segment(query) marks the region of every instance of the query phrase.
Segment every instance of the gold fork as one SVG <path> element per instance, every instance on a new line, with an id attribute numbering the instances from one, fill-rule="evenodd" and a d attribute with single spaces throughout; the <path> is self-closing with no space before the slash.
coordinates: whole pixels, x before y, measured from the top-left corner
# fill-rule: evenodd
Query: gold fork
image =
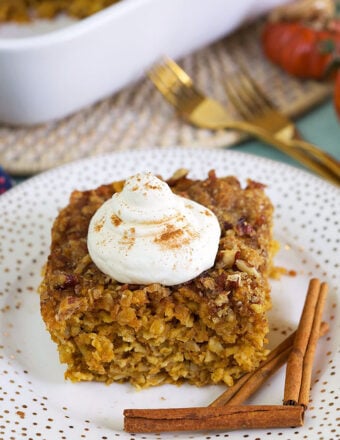
<path id="1" fill-rule="evenodd" d="M 331 169 L 334 174 L 340 177 L 340 163 L 334 158 L 324 151 L 312 144 L 303 140 L 294 123 L 289 118 L 279 111 L 275 105 L 249 73 L 241 61 L 236 61 L 237 72 L 234 76 L 229 76 L 225 84 L 225 87 L 228 97 L 243 119 L 256 125 L 268 131 L 283 141 L 303 150 Z"/>
<path id="2" fill-rule="evenodd" d="M 164 62 L 153 67 L 147 74 L 150 79 L 170 104 L 174 106 L 182 117 L 193 125 L 203 128 L 215 130 L 224 129 L 233 129 L 250 135 L 260 139 L 268 144 L 273 146 L 285 153 L 328 180 L 335 184 L 340 185 L 340 177 L 331 170 L 326 163 L 323 165 L 317 160 L 308 155 L 303 151 L 291 145 L 264 129 L 246 121 L 237 121 L 231 120 L 229 115 L 225 108 L 216 101 L 206 96 L 195 87 L 190 77 L 173 61 L 167 58 Z"/>

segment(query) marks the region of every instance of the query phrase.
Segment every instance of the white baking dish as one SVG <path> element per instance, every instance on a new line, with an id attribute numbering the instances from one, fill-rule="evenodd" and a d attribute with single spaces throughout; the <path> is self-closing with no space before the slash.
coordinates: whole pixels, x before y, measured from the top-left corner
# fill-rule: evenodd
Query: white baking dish
<path id="1" fill-rule="evenodd" d="M 176 59 L 218 39 L 235 29 L 238 25 L 253 16 L 258 15 L 285 0 L 238 0 L 234 2 L 226 0 L 123 0 L 118 3 L 86 19 L 71 23 L 67 20 L 60 23 L 44 23 L 45 29 L 36 24 L 24 27 L 17 25 L 0 25 L 0 121 L 4 123 L 29 125 L 61 118 L 116 92 L 142 76 L 147 68 L 165 54 Z"/>

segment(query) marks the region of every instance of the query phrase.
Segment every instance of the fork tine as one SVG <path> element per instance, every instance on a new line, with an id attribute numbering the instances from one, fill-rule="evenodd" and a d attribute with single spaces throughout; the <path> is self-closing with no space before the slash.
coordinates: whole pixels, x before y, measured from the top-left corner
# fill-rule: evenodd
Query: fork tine
<path id="1" fill-rule="evenodd" d="M 238 75 L 235 81 L 238 85 L 238 89 L 237 91 L 244 102 L 244 110 L 242 114 L 240 113 L 244 119 L 255 122 L 257 124 L 263 126 L 270 131 L 274 132 L 278 132 L 288 127 L 290 129 L 283 135 L 293 136 L 296 138 L 302 138 L 297 129 L 289 119 L 283 114 L 280 111 L 270 98 L 248 71 L 243 62 L 239 58 L 234 62 L 238 67 Z"/>
<path id="2" fill-rule="evenodd" d="M 230 77 L 225 84 L 225 88 L 228 96 L 233 105 L 244 119 L 247 119 L 252 116 L 252 112 L 249 106 L 249 99 L 246 99 L 242 88 L 240 85 L 239 80 L 234 78 Z"/>
<path id="3" fill-rule="evenodd" d="M 155 86 L 161 93 L 161 95 L 167 99 L 170 103 L 174 105 L 174 101 L 170 98 L 173 96 L 168 94 L 169 89 L 162 79 L 162 78 L 159 74 L 159 72 L 154 69 L 153 70 L 148 72 L 148 76 L 149 78 Z"/>
<path id="4" fill-rule="evenodd" d="M 189 86 L 193 86 L 193 82 L 189 75 L 175 62 L 171 59 L 169 58 L 165 58 L 165 60 L 164 65 L 168 67 L 176 76 L 181 82 Z"/>
<path id="5" fill-rule="evenodd" d="M 226 82 L 225 87 L 227 93 L 231 101 L 242 117 L 245 119 L 251 120 L 255 117 L 260 117 L 277 110 L 275 106 L 257 84 L 244 65 L 238 58 L 235 62 L 238 68 L 237 73 Z"/>
<path id="6" fill-rule="evenodd" d="M 256 99 L 262 109 L 276 110 L 276 106 L 274 104 L 252 77 L 247 69 L 244 64 L 239 61 L 237 63 L 240 72 L 242 76 L 243 81 L 246 86 L 249 93 L 251 93 L 254 100 Z"/>
<path id="7" fill-rule="evenodd" d="M 147 74 L 149 78 L 158 89 L 161 93 L 172 105 L 176 105 L 177 100 L 173 92 L 173 88 L 177 81 L 176 75 L 171 75 L 172 72 L 166 68 L 164 64 L 159 64 L 148 70 Z"/>
<path id="8" fill-rule="evenodd" d="M 193 85 L 191 78 L 174 62 L 170 59 L 165 59 L 165 61 L 151 69 L 148 73 L 149 78 L 168 101 L 179 110 L 182 112 L 187 113 L 191 112 L 204 98 L 204 97 Z"/>

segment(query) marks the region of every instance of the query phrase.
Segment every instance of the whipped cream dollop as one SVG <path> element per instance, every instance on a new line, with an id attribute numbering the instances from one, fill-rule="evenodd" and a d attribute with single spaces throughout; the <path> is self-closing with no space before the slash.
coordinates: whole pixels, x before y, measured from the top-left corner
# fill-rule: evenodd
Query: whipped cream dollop
<path id="1" fill-rule="evenodd" d="M 139 173 L 127 179 L 121 192 L 116 193 L 99 208 L 92 218 L 89 227 L 87 243 L 91 258 L 100 270 L 114 279 L 122 283 L 145 284 L 160 283 L 167 286 L 174 285 L 190 280 L 214 265 L 220 239 L 220 227 L 217 219 L 213 212 L 200 204 L 174 194 L 166 183 L 150 173 Z"/>

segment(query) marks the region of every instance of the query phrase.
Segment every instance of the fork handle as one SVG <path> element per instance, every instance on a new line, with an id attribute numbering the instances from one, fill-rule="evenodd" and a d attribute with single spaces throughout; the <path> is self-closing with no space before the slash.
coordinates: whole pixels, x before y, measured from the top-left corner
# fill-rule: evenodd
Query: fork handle
<path id="1" fill-rule="evenodd" d="M 292 138 L 289 142 L 293 147 L 297 147 L 302 150 L 314 157 L 322 164 L 332 170 L 336 176 L 340 177 L 340 162 L 326 152 L 320 149 L 314 145 L 302 139 Z"/>
<path id="2" fill-rule="evenodd" d="M 282 141 L 267 131 L 263 129 L 245 121 L 227 121 L 229 122 L 224 122 L 220 128 L 231 129 L 252 135 L 254 137 L 259 139 L 283 152 L 302 164 L 306 167 L 323 177 L 335 185 L 340 186 L 340 178 L 338 173 L 333 171 L 326 163 L 323 166 L 320 161 L 308 154 L 302 149 L 295 148 L 293 142 Z"/>

